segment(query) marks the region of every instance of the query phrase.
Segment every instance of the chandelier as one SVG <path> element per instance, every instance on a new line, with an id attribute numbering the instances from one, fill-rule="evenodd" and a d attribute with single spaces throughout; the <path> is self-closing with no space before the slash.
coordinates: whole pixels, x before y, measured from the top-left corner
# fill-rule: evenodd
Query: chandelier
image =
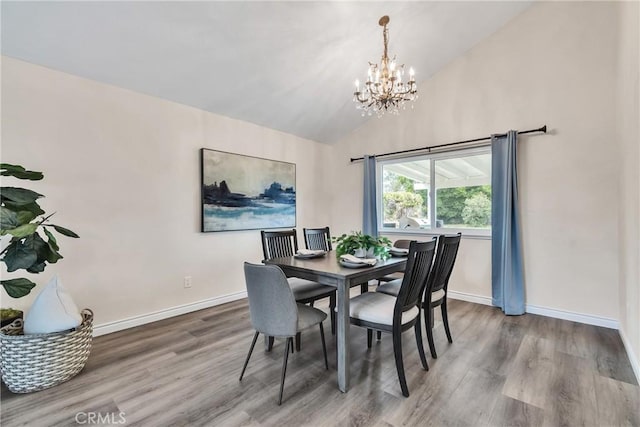
<path id="1" fill-rule="evenodd" d="M 387 25 L 391 19 L 385 15 L 379 19 L 379 25 L 383 27 L 384 50 L 380 65 L 369 62 L 368 76 L 365 84 L 361 91 L 359 79 L 355 81 L 356 90 L 354 94 L 354 100 L 357 104 L 356 108 L 362 110 L 362 116 L 376 112 L 379 118 L 386 112 L 393 114 L 399 114 L 399 107 L 405 108 L 406 101 L 414 101 L 417 97 L 417 87 L 413 67 L 409 71 L 409 78 L 406 83 L 402 81 L 404 73 L 404 65 L 397 66 L 395 55 L 391 60 L 388 56 L 388 30 Z"/>

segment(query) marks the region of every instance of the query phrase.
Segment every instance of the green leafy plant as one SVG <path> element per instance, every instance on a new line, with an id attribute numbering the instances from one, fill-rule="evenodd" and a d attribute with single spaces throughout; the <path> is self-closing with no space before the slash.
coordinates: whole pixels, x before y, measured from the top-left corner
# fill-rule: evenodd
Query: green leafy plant
<path id="1" fill-rule="evenodd" d="M 478 193 L 465 200 L 464 207 L 462 213 L 462 217 L 465 223 L 473 227 L 485 227 L 491 224 L 491 200 L 484 193 Z"/>
<path id="2" fill-rule="evenodd" d="M 385 219 L 396 220 L 408 216 L 413 215 L 415 210 L 416 214 L 420 215 L 420 210 L 424 205 L 424 200 L 420 194 L 407 192 L 388 192 L 383 194 L 383 196 Z"/>
<path id="3" fill-rule="evenodd" d="M 336 245 L 335 249 L 338 257 L 345 254 L 355 255 L 356 250 L 361 249 L 368 250 L 373 249 L 375 257 L 386 258 L 390 256 L 389 252 L 392 242 L 387 238 L 382 236 L 378 237 L 374 237 L 358 231 L 348 234 L 344 234 L 338 237 L 333 237 L 332 240 Z"/>
<path id="4" fill-rule="evenodd" d="M 4 326 L 12 321 L 17 318 L 22 318 L 23 313 L 21 310 L 17 310 L 12 308 L 8 308 L 8 309 L 3 308 L 1 309 L 0 310 L 0 326 Z"/>
<path id="5" fill-rule="evenodd" d="M 445 224 L 464 224 L 463 211 L 467 200 L 480 193 L 485 195 L 490 201 L 491 197 L 491 185 L 483 185 L 481 186 L 455 187 L 449 188 L 443 188 L 437 189 L 436 195 L 437 215 L 438 219 L 443 220 Z"/>
<path id="6" fill-rule="evenodd" d="M 56 239 L 51 230 L 74 239 L 79 237 L 76 233 L 66 228 L 50 223 L 49 219 L 55 214 L 45 215 L 45 211 L 38 205 L 37 200 L 44 196 L 31 190 L 15 187 L 4 187 L 0 188 L 0 236 L 10 236 L 9 244 L 0 252 L 0 261 L 4 262 L 9 273 L 21 269 L 34 274 L 42 272 L 48 263 L 52 264 L 63 258 L 59 251 L 59 247 Z M 35 283 L 25 277 L 16 279 L 0 280 L 0 283 L 12 298 L 19 298 L 29 294 Z M 42 172 L 28 171 L 22 166 L 0 163 L 0 176 L 11 176 L 18 179 L 35 181 L 44 179 Z M 43 239 L 39 232 L 43 232 L 47 240 Z"/>

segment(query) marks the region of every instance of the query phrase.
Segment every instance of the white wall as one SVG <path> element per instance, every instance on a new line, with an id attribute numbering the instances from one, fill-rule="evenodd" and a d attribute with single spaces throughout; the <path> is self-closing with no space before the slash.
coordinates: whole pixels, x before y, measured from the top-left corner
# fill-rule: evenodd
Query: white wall
<path id="1" fill-rule="evenodd" d="M 618 56 L 618 69 L 616 138 L 620 145 L 620 172 L 619 176 L 620 190 L 620 214 L 619 218 L 620 240 L 620 328 L 637 375 L 640 379 L 640 172 L 640 110 L 639 106 L 640 94 L 640 61 L 639 57 L 640 19 L 640 4 L 636 2 L 622 2 L 620 6 L 620 34 Z"/>
<path id="2" fill-rule="evenodd" d="M 46 195 L 41 204 L 47 212 L 57 212 L 54 221 L 77 232 L 81 239 L 60 238 L 61 252 L 65 258 L 31 279 L 43 284 L 56 272 L 80 306 L 93 308 L 97 325 L 172 307 L 236 293 L 245 290 L 242 269 L 243 260 L 262 260 L 259 231 L 200 233 L 200 192 L 199 149 L 203 147 L 297 163 L 298 228 L 328 224 L 323 196 L 315 191 L 322 166 L 319 161 L 331 147 L 258 126 L 204 112 L 200 110 L 3 57 L 2 62 L 2 161 L 45 172 L 45 180 L 38 182 L 6 180 L 2 184 L 25 186 Z M 28 307 L 36 292 L 25 298 L 13 301 L 2 290 L 2 306 Z M 193 276 L 193 288 L 183 289 L 183 276 Z M 17 274 L 7 275 L 4 269 L 2 277 L 21 277 Z"/>
<path id="3" fill-rule="evenodd" d="M 347 230 L 360 228 L 362 165 L 348 163 L 349 157 L 441 144 L 516 129 L 523 130 L 549 125 L 550 134 L 522 137 L 519 144 L 519 170 L 527 303 L 535 306 L 611 319 L 619 319 L 617 219 L 618 156 L 615 138 L 615 82 L 616 78 L 617 8 L 615 3 L 539 2 L 419 86 L 419 97 L 414 110 L 403 111 L 400 115 L 371 120 L 338 144 L 342 150 L 334 153 L 336 186 L 342 189 L 334 208 L 334 230 Z M 490 241 L 465 239 L 462 243 L 456 270 L 450 284 L 450 290 L 490 297 Z M 403 63 L 411 64 L 411 58 L 399 58 Z"/>

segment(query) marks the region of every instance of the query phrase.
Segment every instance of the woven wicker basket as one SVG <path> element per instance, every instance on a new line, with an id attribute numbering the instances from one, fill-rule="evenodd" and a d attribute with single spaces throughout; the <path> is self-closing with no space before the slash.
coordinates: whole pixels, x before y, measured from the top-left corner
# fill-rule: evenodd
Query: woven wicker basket
<path id="1" fill-rule="evenodd" d="M 11 392 L 18 393 L 27 393 L 42 390 L 59 384 L 72 378 L 82 370 L 88 358 L 91 349 L 93 326 L 93 312 L 85 308 L 82 312 L 83 322 L 79 327 L 69 331 L 47 334 L 38 334 L 22 335 L 23 323 L 20 318 L 11 324 L 0 329 L 0 342 L 1 346 L 0 361 L 0 373 L 3 381 Z"/>

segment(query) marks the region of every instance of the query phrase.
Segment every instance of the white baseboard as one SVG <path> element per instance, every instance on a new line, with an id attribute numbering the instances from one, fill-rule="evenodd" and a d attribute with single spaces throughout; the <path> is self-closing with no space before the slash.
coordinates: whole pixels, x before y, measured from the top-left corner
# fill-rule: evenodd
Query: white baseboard
<path id="1" fill-rule="evenodd" d="M 619 331 L 620 335 L 628 356 L 631 365 L 637 381 L 640 382 L 640 363 L 638 357 L 634 352 L 630 342 L 629 341 L 623 328 L 620 328 Z"/>
<path id="2" fill-rule="evenodd" d="M 526 312 L 529 313 L 566 320 L 613 329 L 618 330 L 620 326 L 618 320 L 609 318 L 585 314 L 556 309 L 555 309 L 526 304 Z"/>
<path id="3" fill-rule="evenodd" d="M 614 319 L 556 309 L 527 304 L 525 308 L 526 312 L 529 313 L 566 320 L 613 329 L 619 329 L 619 322 Z M 482 296 L 449 290 L 447 295 L 451 298 L 491 306 L 492 304 L 490 297 Z"/>
<path id="4" fill-rule="evenodd" d="M 455 291 L 449 290 L 447 292 L 447 296 L 453 299 L 460 300 L 485 305 L 492 306 L 492 301 L 490 297 L 483 296 Z"/>
<path id="5" fill-rule="evenodd" d="M 93 335 L 97 337 L 130 328 L 184 314 L 203 309 L 242 299 L 247 297 L 247 292 L 244 291 L 182 305 L 173 307 L 124 319 L 94 326 L 94 330 Z"/>

